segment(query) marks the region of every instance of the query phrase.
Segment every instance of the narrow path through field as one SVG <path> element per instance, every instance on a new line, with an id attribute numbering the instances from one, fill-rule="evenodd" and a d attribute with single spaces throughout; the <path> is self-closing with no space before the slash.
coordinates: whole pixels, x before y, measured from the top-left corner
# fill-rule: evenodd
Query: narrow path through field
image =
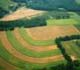
<path id="1" fill-rule="evenodd" d="M 58 55 L 49 57 L 39 58 L 32 57 L 26 56 L 21 54 L 20 52 L 16 51 L 16 48 L 15 50 L 9 42 L 6 36 L 6 33 L 4 31 L 0 31 L 0 38 L 6 50 L 8 51 L 13 55 L 18 58 L 24 61 L 30 62 L 33 63 L 43 63 L 54 62 L 60 60 L 64 60 L 64 59 L 63 55 Z"/>
<path id="2" fill-rule="evenodd" d="M 19 33 L 18 28 L 17 28 L 13 31 L 16 38 L 22 45 L 28 49 L 39 52 L 44 51 L 46 51 L 58 49 L 57 45 L 45 46 L 46 47 L 42 46 L 44 47 L 40 46 L 33 46 L 29 44 L 21 37 Z"/>

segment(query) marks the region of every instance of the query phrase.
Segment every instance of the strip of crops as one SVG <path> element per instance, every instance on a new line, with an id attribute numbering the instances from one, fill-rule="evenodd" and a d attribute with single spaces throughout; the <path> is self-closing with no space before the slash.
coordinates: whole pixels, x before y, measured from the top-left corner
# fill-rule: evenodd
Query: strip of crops
<path id="1" fill-rule="evenodd" d="M 51 62 L 53 63 L 41 64 L 29 63 L 19 59 L 15 57 L 7 51 L 4 47 L 0 41 L 0 57 L 2 58 L 9 63 L 15 66 L 22 68 L 23 70 L 28 69 L 32 67 L 33 68 L 42 68 L 50 66 L 54 66 L 58 65 L 62 63 L 66 63 L 66 60 L 62 60 L 54 62 L 55 63 Z"/>
<path id="2" fill-rule="evenodd" d="M 19 43 L 11 31 L 7 31 L 6 33 L 9 41 L 12 45 L 12 47 L 13 47 L 18 51 L 25 55 L 35 57 L 46 57 L 51 56 L 60 55 L 61 53 L 59 49 L 52 50 L 43 52 L 38 52 L 32 51 L 28 49 L 27 49 L 20 44 L 22 43 Z"/>
<path id="3" fill-rule="evenodd" d="M 54 45 L 55 44 L 55 40 L 54 39 L 50 40 L 43 40 L 41 41 L 37 40 L 33 40 L 27 33 L 25 29 L 26 28 L 22 28 L 20 29 L 19 30 L 20 34 L 24 39 L 25 41 L 35 46 L 45 46 L 43 47 L 50 45 Z"/>

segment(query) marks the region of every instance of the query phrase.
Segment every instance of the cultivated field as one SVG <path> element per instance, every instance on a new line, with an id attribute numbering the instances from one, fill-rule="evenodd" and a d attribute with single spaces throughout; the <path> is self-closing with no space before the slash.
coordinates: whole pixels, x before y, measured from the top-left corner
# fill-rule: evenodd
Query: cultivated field
<path id="1" fill-rule="evenodd" d="M 9 32 L 7 32 L 7 36 L 6 36 L 5 32 L 0 32 L 0 39 L 5 49 L 6 49 L 6 53 L 8 51 L 9 53 L 15 57 L 21 60 L 25 61 L 33 64 L 34 63 L 35 64 L 35 63 L 41 64 L 41 63 L 49 63 L 49 62 L 55 62 L 56 61 L 66 60 L 64 59 L 62 54 L 60 54 L 60 52 L 58 48 L 57 49 L 54 49 L 52 50 L 52 49 L 49 51 L 47 50 L 47 52 L 38 52 L 37 51 L 35 52 L 35 50 L 33 48 L 32 51 L 30 50 L 26 47 L 26 49 L 23 46 L 19 45 L 20 43 L 18 43 L 18 41 L 15 40 L 14 36 L 11 36 L 11 34 L 10 34 L 11 32 L 9 31 Z M 12 62 L 10 61 L 11 59 L 9 60 L 9 62 Z M 43 50 L 46 51 L 46 49 Z M 4 58 L 5 59 L 3 56 L 2 58 Z M 31 52 L 33 53 L 31 54 Z M 8 36 L 8 35 L 10 35 Z M 10 37 L 12 37 L 10 38 Z M 47 48 L 45 47 L 45 48 Z M 22 48 L 20 49 L 20 48 Z M 53 54 L 51 55 L 51 54 Z M 39 58 L 39 57 L 41 57 Z M 6 59 L 7 60 L 7 58 Z M 34 46 L 35 47 L 35 46 Z M 34 51 L 34 52 L 33 51 Z M 51 51 L 52 51 L 52 52 Z M 5 55 L 5 54 L 4 54 Z"/>
<path id="2" fill-rule="evenodd" d="M 35 10 L 23 8 L 19 8 L 18 10 L 0 19 L 1 20 L 0 23 L 1 24 L 0 29 L 0 70 L 53 70 L 57 68 L 56 66 L 60 67 L 62 64 L 63 66 L 67 64 L 69 62 L 68 58 L 69 59 L 73 60 L 71 61 L 80 60 L 80 51 L 79 53 L 80 45 L 80 39 L 76 39 L 79 38 L 80 32 L 80 28 L 78 24 L 79 24 L 79 19 L 77 19 L 73 17 L 67 18 L 69 19 L 61 18 L 56 19 L 52 18 L 49 14 L 44 14 L 45 12 L 46 11 Z M 37 26 L 35 27 L 34 25 L 39 23 L 40 22 L 44 23 L 43 22 L 43 21 L 47 24 L 44 26 Z M 32 21 L 30 20 L 27 19 L 34 18 L 35 15 L 37 20 Z M 27 28 L 28 22 L 33 24 L 32 25 L 31 27 L 28 26 Z M 20 20 L 24 20 L 22 22 L 18 21 Z M 43 15 L 43 16 L 39 16 L 39 15 Z M 70 40 L 66 40 L 69 39 L 70 37 Z M 44 17 L 45 15 L 47 16 L 45 17 Z M 10 24 L 10 25 L 7 24 L 11 23 Z M 76 37 L 75 38 L 75 39 L 72 38 Z M 63 40 L 64 38 L 64 41 L 61 41 Z M 61 68 L 65 68 L 63 67 L 61 67 Z M 79 17 L 78 15 L 77 17 Z M 62 40 L 60 40 L 61 38 Z M 47 17 L 48 16 L 50 17 Z M 27 21 L 24 21 L 25 20 Z"/>
<path id="3" fill-rule="evenodd" d="M 71 25 L 67 26 L 66 27 L 64 26 L 49 26 L 39 27 L 26 29 L 27 34 L 34 40 L 44 40 L 55 39 L 57 37 L 61 37 L 70 35 L 79 34 L 79 32 L 76 28 L 75 26 Z"/>
<path id="4" fill-rule="evenodd" d="M 7 62 L 8 62 L 14 66 L 14 65 L 22 69 L 25 69 L 29 68 L 30 65 L 32 68 L 42 68 L 47 66 L 48 65 L 50 66 L 51 64 L 55 65 L 56 63 L 56 65 L 60 63 L 66 63 L 66 61 L 62 54 L 60 50 L 57 46 L 57 44 L 55 44 L 51 45 L 53 44 L 48 43 L 50 44 L 46 44 L 49 39 L 50 38 L 46 37 L 47 38 L 46 40 L 42 39 L 38 39 L 40 35 L 36 38 L 37 39 L 32 38 L 37 36 L 32 36 L 32 37 L 30 36 L 34 34 L 29 35 L 29 34 L 30 33 L 26 32 L 30 30 L 33 34 L 33 30 L 37 30 L 35 31 L 36 34 L 38 28 L 38 30 L 39 32 L 40 28 L 39 26 L 39 29 L 37 26 L 37 29 L 35 28 L 29 28 L 31 29 L 27 28 L 28 29 L 24 28 L 16 28 L 12 31 L 0 31 L 0 46 L 1 50 L 0 52 L 3 53 L 4 53 L 4 55 L 0 54 L 1 58 L 2 58 Z M 40 31 L 41 36 L 42 35 L 44 35 L 44 37 L 45 37 L 48 29 L 48 32 L 52 30 L 52 32 L 55 32 L 53 33 L 57 35 L 53 35 L 52 33 L 52 35 L 49 33 L 52 37 L 51 40 L 52 41 L 54 42 L 52 43 L 56 42 L 55 41 L 56 36 L 57 38 L 61 36 L 62 37 L 74 35 L 78 35 L 79 34 L 79 30 L 77 30 L 75 26 L 66 26 L 65 28 L 62 26 L 52 26 L 54 27 L 50 26 L 52 27 L 45 26 L 47 27 L 42 27 L 41 31 L 42 30 L 45 30 L 45 33 Z M 74 55 L 70 53 L 71 51 L 70 52 L 66 51 L 71 54 L 72 55 L 70 55 L 73 60 L 75 60 L 77 57 L 75 55 L 79 55 L 74 52 L 74 51 L 72 52 L 76 54 Z M 24 38 L 20 32 L 22 31 L 22 33 L 24 29 L 26 31 L 24 31 L 26 36 Z M 45 43 L 45 45 L 40 44 L 39 46 L 39 43 L 36 45 L 34 43 L 38 42 L 36 41 L 41 41 L 40 43 Z M 66 44 L 65 42 L 61 43 L 66 47 L 68 45 L 66 41 Z M 58 30 L 56 29 L 58 29 L 59 32 L 56 33 L 54 29 Z M 23 65 L 27 64 L 28 66 L 27 68 L 25 68 L 27 67 Z M 32 44 L 28 41 L 35 41 L 33 42 L 32 43 Z M 28 35 L 31 39 L 29 40 L 30 39 L 26 37 L 28 37 Z M 38 35 L 40 33 L 37 33 L 37 34 Z M 74 45 L 73 42 L 72 45 Z M 68 47 L 72 48 L 69 46 L 68 46 Z"/>

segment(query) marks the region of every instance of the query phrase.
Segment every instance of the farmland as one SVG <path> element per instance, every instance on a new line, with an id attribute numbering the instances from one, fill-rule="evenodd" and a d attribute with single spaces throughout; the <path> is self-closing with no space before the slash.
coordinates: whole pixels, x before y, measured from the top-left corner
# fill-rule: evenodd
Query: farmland
<path id="1" fill-rule="evenodd" d="M 50 0 L 45 0 L 45 2 L 41 0 L 39 2 L 36 0 L 31 1 L 31 2 L 27 0 L 26 1 L 24 0 L 1 0 L 0 3 L 0 10 L 1 8 L 0 15 L 0 70 L 80 70 L 80 31 L 80 7 L 79 9 L 80 1 L 78 0 L 70 0 L 70 2 L 62 0 L 61 2 L 58 0 L 56 0 L 54 3 L 53 0 L 49 1 Z M 72 4 L 69 3 L 72 2 Z"/>
<path id="2" fill-rule="evenodd" d="M 33 36 L 33 34 L 29 35 L 29 33 L 27 33 L 27 30 L 29 31 L 30 30 L 31 33 L 33 33 L 33 30 L 35 31 L 35 33 L 39 31 L 35 31 L 35 30 L 40 30 L 40 27 L 34 27 L 34 28 L 16 28 L 13 30 L 12 31 L 9 30 L 9 31 L 0 31 L 0 49 L 2 50 L 0 52 L 5 54 L 2 55 L 2 54 L 0 54 L 0 57 L 3 58 L 5 61 L 12 65 L 16 67 L 17 70 L 19 67 L 20 69 L 24 69 L 25 70 L 25 69 L 29 69 L 30 70 L 30 69 L 37 69 L 38 67 L 40 69 L 46 68 L 47 66 L 50 68 L 51 66 L 55 66 L 60 64 L 66 64 L 67 63 L 67 61 L 63 55 L 60 49 L 58 48 L 58 46 L 55 41 L 55 39 L 59 37 L 71 36 L 71 35 L 79 35 L 80 33 L 79 30 L 73 25 L 66 26 L 66 28 L 64 28 L 64 26 L 47 26 L 47 29 L 48 29 L 48 27 L 49 27 L 49 29 L 51 28 L 51 30 L 48 30 L 48 33 L 49 33 L 49 31 L 51 31 L 52 30 L 52 32 L 51 33 L 53 32 L 54 33 L 53 36 L 51 36 L 52 37 L 51 40 L 48 37 L 45 37 L 46 40 L 43 39 L 43 38 L 41 39 L 40 37 L 44 37 L 40 35 L 35 39 L 33 37 L 36 37 L 36 36 Z M 65 49 L 67 51 L 67 54 L 69 54 L 71 56 L 72 59 L 78 59 L 79 60 L 80 58 L 79 58 L 79 46 L 76 45 L 76 43 L 74 43 L 75 41 L 73 40 L 72 41 L 62 42 L 62 45 Z M 58 29 L 59 32 L 59 34 L 58 33 L 56 34 L 56 32 L 54 32 L 55 31 L 55 29 Z M 41 30 L 44 30 L 47 31 L 46 29 L 43 28 L 46 28 L 46 27 L 41 27 L 42 29 Z M 46 36 L 46 34 L 44 32 L 42 33 L 40 33 Z M 78 41 L 79 44 L 79 40 L 75 40 Z M 47 42 L 51 42 L 51 43 L 47 43 Z M 69 49 L 69 48 L 72 48 L 72 49 Z M 56 35 L 58 35 L 58 37 Z M 52 42 L 54 43 L 52 44 Z M 75 45 L 77 46 L 75 47 Z M 27 65 L 26 67 L 25 65 Z M 52 30 L 53 27 L 53 30 Z M 62 34 L 61 31 L 62 31 Z M 73 28 L 71 29 L 71 28 Z M 60 29 L 62 29 L 60 30 Z M 71 30 L 69 31 L 69 30 Z M 23 32 L 25 32 L 23 33 Z M 40 34 L 38 33 L 38 34 Z M 35 35 L 37 35 L 35 34 Z M 30 36 L 28 37 L 28 36 Z M 3 67 L 1 66 L 1 67 Z M 52 28 L 51 28 L 52 27 Z M 58 28 L 59 28 L 59 29 Z M 70 28 L 70 29 L 69 29 Z M 47 32 L 46 32 L 47 33 Z M 44 33 L 44 34 L 43 33 Z M 51 34 L 50 34 L 51 35 Z M 55 35 L 56 34 L 56 35 Z M 63 34 L 64 34 L 64 35 Z M 23 36 L 24 35 L 24 36 Z M 31 36 L 32 35 L 32 36 Z M 40 36 L 40 37 L 39 37 Z M 55 36 L 55 37 L 54 36 Z M 40 38 L 40 39 L 39 39 Z M 5 65 L 4 65 L 5 66 Z M 7 69 L 7 68 L 6 69 Z"/>

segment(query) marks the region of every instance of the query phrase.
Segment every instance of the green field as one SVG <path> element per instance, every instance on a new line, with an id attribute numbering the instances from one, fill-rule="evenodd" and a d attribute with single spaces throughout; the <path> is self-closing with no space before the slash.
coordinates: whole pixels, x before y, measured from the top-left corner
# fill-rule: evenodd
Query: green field
<path id="1" fill-rule="evenodd" d="M 66 49 L 66 52 L 69 53 L 67 54 L 71 56 L 72 55 L 76 57 L 76 58 L 80 60 L 80 54 L 79 56 L 80 52 L 80 45 L 77 44 L 80 43 L 80 40 L 73 40 L 71 41 L 62 42 L 62 46 Z"/>
<path id="2" fill-rule="evenodd" d="M 11 5 L 15 5 L 15 3 L 13 1 L 9 0 L 0 0 L 0 7 L 4 9 L 5 10 L 9 11 L 11 9 L 9 8 Z"/>
<path id="3" fill-rule="evenodd" d="M 76 12 L 63 12 L 63 14 L 61 18 L 58 14 L 58 17 L 60 18 L 56 19 L 52 19 L 54 18 L 47 20 L 47 25 L 72 25 L 70 24 L 74 25 L 78 25 L 80 21 L 79 18 L 80 18 L 80 14 L 79 16 Z M 63 17 L 65 18 L 62 18 L 64 14 L 65 15 L 65 13 L 69 14 L 70 17 L 68 18 L 66 18 L 66 16 Z M 55 14 L 57 15 L 56 12 Z M 54 23 L 53 24 L 53 22 L 54 22 Z"/>

